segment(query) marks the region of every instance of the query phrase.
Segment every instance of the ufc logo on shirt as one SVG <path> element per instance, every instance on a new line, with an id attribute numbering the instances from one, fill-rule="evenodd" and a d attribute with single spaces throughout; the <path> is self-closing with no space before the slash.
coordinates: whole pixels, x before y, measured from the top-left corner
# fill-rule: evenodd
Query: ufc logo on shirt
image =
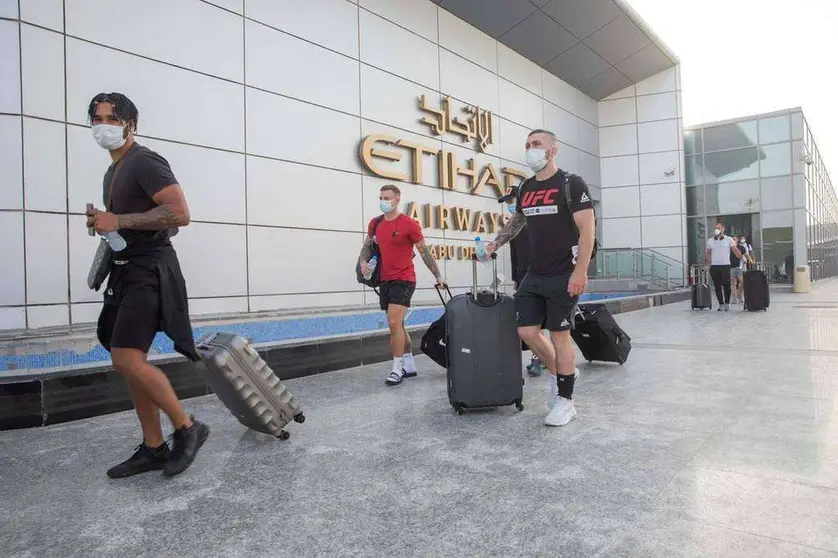
<path id="1" fill-rule="evenodd" d="M 527 217 L 550 214 L 558 214 L 558 209 L 556 197 L 560 189 L 549 189 L 525 192 L 521 200 L 522 213 Z"/>

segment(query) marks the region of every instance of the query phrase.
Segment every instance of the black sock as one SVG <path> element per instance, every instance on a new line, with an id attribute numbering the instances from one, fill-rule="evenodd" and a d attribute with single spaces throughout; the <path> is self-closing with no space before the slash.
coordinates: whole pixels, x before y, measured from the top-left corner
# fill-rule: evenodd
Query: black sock
<path id="1" fill-rule="evenodd" d="M 575 374 L 565 375 L 557 374 L 558 390 L 558 395 L 571 401 L 575 383 Z"/>

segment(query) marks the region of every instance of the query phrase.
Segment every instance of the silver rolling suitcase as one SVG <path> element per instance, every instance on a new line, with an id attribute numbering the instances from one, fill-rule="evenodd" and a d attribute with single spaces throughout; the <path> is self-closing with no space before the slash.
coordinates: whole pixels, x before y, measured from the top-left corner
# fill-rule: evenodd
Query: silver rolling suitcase
<path id="1" fill-rule="evenodd" d="M 458 414 L 463 414 L 463 409 L 515 405 L 519 411 L 523 409 L 523 382 L 521 350 L 513 298 L 498 292 L 497 264 L 493 254 L 492 264 L 494 269 L 494 288 L 492 292 L 477 292 L 477 260 L 473 260 L 474 272 L 473 292 L 452 297 L 445 308 L 447 347 L 447 373 L 449 401 Z"/>
<path id="2" fill-rule="evenodd" d="M 283 428 L 292 421 L 302 423 L 306 418 L 294 398 L 250 343 L 238 335 L 220 332 L 207 335 L 198 341 L 197 348 L 204 365 L 198 367 L 202 377 L 222 402 L 241 423 L 251 429 L 287 440 L 291 435 Z"/>

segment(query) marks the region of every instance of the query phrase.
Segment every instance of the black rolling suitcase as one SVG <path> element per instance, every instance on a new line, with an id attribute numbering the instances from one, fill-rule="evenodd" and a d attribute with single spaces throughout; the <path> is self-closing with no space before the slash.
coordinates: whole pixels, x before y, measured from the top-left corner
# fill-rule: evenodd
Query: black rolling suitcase
<path id="1" fill-rule="evenodd" d="M 519 411 L 523 409 L 523 372 L 520 341 L 517 332 L 516 314 L 512 297 L 498 293 L 497 288 L 490 292 L 477 292 L 477 266 L 476 258 L 473 262 L 473 292 L 455 296 L 447 303 L 445 311 L 446 343 L 448 369 L 447 377 L 449 401 L 459 415 L 465 409 L 515 405 Z M 492 260 L 494 278 L 498 277 L 496 259 L 494 254 Z"/>
<path id="2" fill-rule="evenodd" d="M 631 350 L 631 338 L 617 323 L 604 304 L 592 304 L 578 307 L 574 320 L 571 336 L 587 361 L 594 361 L 615 362 L 621 365 L 625 363 Z"/>
<path id="3" fill-rule="evenodd" d="M 707 272 L 704 270 L 693 268 L 693 283 L 691 289 L 691 309 L 712 309 L 712 294 L 707 277 Z"/>
<path id="4" fill-rule="evenodd" d="M 766 311 L 770 304 L 770 291 L 766 275 L 762 271 L 754 270 L 746 270 L 743 278 L 744 294 L 744 309 L 748 311 Z"/>

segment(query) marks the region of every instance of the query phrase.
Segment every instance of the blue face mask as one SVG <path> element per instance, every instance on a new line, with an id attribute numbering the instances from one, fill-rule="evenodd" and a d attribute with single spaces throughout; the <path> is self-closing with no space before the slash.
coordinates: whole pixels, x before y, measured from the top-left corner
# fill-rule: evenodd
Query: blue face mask
<path id="1" fill-rule="evenodd" d="M 393 208 L 393 203 L 386 200 L 380 200 L 380 206 L 379 206 L 382 213 L 389 213 Z"/>
<path id="2" fill-rule="evenodd" d="M 511 204 L 507 205 L 507 210 L 508 208 L 509 213 L 515 213 L 516 211 L 516 204 Z"/>

